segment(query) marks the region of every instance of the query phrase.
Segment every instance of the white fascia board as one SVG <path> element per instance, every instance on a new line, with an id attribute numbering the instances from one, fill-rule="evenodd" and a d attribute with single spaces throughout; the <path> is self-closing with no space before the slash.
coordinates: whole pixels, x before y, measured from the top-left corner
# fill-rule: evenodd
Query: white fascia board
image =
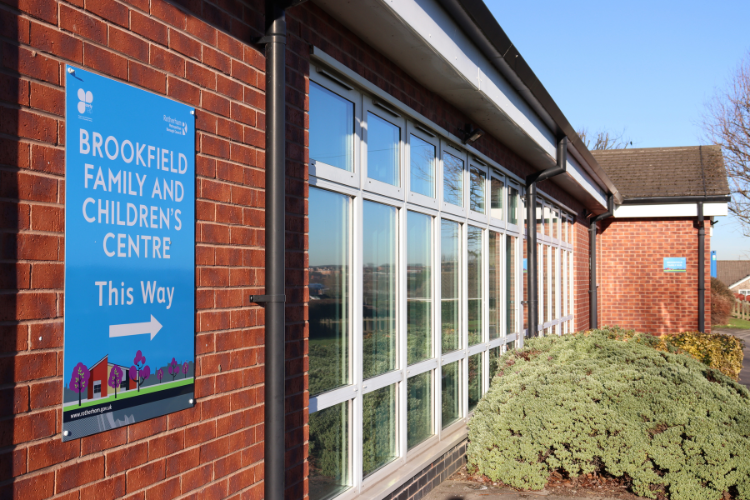
<path id="1" fill-rule="evenodd" d="M 644 205 L 622 205 L 616 208 L 614 214 L 614 218 L 652 218 L 675 217 L 697 217 L 697 206 L 694 202 L 684 204 L 666 204 Z M 704 216 L 727 216 L 728 212 L 728 203 L 704 203 Z"/>
<path id="2" fill-rule="evenodd" d="M 582 167 L 568 154 L 567 169 L 566 173 L 572 177 L 574 181 L 584 189 L 598 202 L 605 208 L 607 205 L 607 196 L 605 191 L 597 185 Z"/>
<path id="3" fill-rule="evenodd" d="M 383 0 L 381 4 L 393 10 L 396 15 L 417 34 L 439 55 L 463 77 L 475 90 L 480 92 L 491 102 L 511 119 L 530 137 L 554 159 L 556 152 L 556 143 L 554 135 L 515 90 L 498 72 L 440 5 L 434 0 Z"/>

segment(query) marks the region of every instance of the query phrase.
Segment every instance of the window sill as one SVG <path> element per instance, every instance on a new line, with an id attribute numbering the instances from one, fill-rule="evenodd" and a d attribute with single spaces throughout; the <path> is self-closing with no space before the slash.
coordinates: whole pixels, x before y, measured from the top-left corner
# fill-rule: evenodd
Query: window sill
<path id="1" fill-rule="evenodd" d="M 376 482 L 362 491 L 356 500 L 378 500 L 398 489 L 403 484 L 468 437 L 468 429 L 466 425 L 466 419 L 464 419 L 463 425 L 459 426 L 450 434 L 431 446 L 420 451 L 413 456 L 408 457 L 408 461 L 400 467 L 390 472 L 387 478 Z"/>

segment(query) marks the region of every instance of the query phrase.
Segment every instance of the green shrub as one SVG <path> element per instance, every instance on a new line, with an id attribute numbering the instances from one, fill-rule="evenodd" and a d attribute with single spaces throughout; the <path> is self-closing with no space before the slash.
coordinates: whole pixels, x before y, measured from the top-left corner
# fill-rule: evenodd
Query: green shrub
<path id="1" fill-rule="evenodd" d="M 584 335 L 530 339 L 523 350 L 506 353 L 499 361 L 500 369 L 484 399 L 479 403 L 469 424 L 468 461 L 472 471 L 520 489 L 542 489 L 553 471 L 572 477 L 597 472 L 628 478 L 636 494 L 655 499 L 660 491 L 676 500 L 719 499 L 725 491 L 741 499 L 750 500 L 750 394 L 747 389 L 715 370 L 690 357 L 654 349 L 661 339 L 620 330 L 591 331 Z"/>
<path id="2" fill-rule="evenodd" d="M 681 350 L 686 352 L 706 365 L 720 371 L 734 380 L 738 380 L 742 367 L 744 355 L 744 345 L 743 341 L 731 335 L 715 333 L 689 332 L 684 332 L 679 334 L 668 336 L 667 342 Z"/>
<path id="3" fill-rule="evenodd" d="M 605 327 L 600 330 L 592 330 L 580 333 L 577 335 L 588 335 L 594 333 L 600 333 L 612 339 L 624 341 L 633 341 L 667 352 L 687 354 L 708 366 L 718 370 L 737 382 L 742 367 L 744 356 L 744 342 L 740 339 L 731 335 L 718 333 L 686 332 L 658 337 L 616 327 Z"/>

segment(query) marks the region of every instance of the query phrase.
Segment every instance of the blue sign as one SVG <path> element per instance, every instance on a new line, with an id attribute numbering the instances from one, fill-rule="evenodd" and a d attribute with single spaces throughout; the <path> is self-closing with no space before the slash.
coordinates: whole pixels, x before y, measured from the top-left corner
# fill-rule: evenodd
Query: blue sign
<path id="1" fill-rule="evenodd" d="M 68 67 L 66 78 L 65 311 L 63 414 L 63 441 L 71 440 L 194 406 L 195 228 L 195 143 L 194 108 L 80 69 Z"/>
<path id="2" fill-rule="evenodd" d="M 711 277 L 716 279 L 717 275 L 717 254 L 715 250 L 712 250 L 710 256 L 711 254 Z"/>
<path id="3" fill-rule="evenodd" d="M 665 257 L 663 260 L 663 272 L 686 272 L 686 258 L 682 257 Z"/>

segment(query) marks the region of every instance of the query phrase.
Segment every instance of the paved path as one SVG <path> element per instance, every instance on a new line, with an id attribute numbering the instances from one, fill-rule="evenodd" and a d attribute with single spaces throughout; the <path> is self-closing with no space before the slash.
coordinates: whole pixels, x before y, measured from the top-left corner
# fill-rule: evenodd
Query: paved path
<path id="1" fill-rule="evenodd" d="M 717 328 L 713 330 L 716 333 L 721 333 L 730 334 L 743 339 L 745 344 L 744 353 L 743 367 L 740 373 L 739 382 L 750 388 L 750 330 L 725 328 Z"/>

